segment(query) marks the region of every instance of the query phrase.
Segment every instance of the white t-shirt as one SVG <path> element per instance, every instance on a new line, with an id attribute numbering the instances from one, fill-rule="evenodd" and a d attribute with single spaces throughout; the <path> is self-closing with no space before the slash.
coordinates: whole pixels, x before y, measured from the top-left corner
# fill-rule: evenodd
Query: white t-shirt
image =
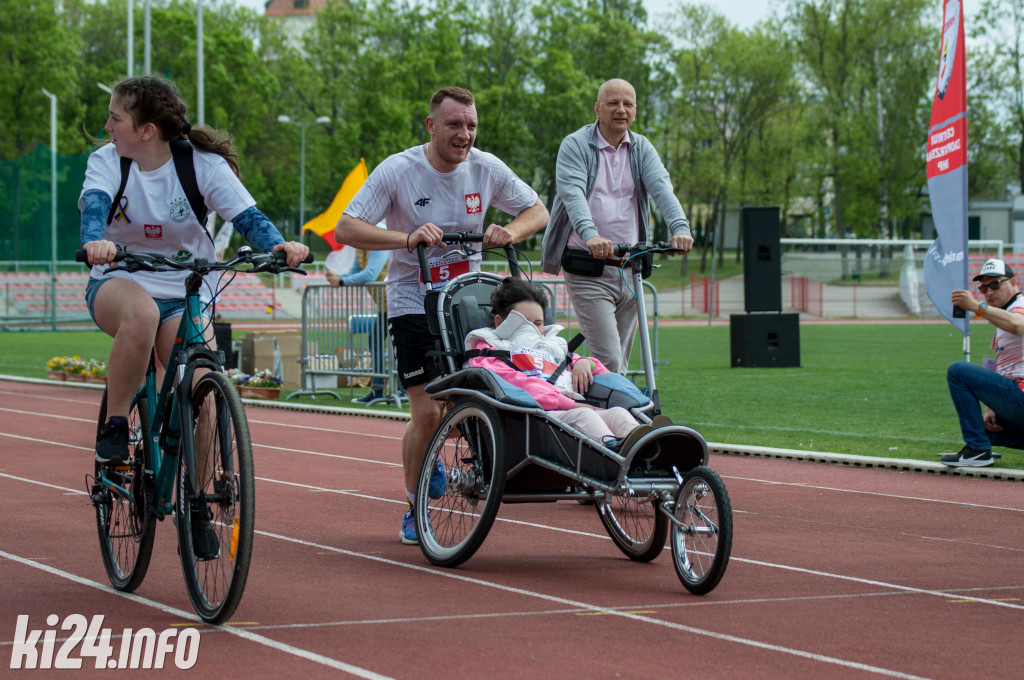
<path id="1" fill-rule="evenodd" d="M 113 221 L 106 227 L 104 238 L 132 251 L 156 253 L 182 260 L 191 260 L 197 257 L 216 259 L 212 238 L 193 213 L 174 166 L 173 159 L 169 159 L 161 168 L 148 172 L 141 171 L 137 163 L 133 162 L 121 200 L 115 209 Z M 228 221 L 256 203 L 222 156 L 193 149 L 193 159 L 198 187 L 206 206 Z M 116 269 L 108 272 L 106 266 L 94 266 L 91 273 L 92 278 L 129 278 L 142 286 L 153 298 L 184 298 L 184 284 L 189 272 L 138 272 L 130 274 Z M 89 156 L 82 194 L 95 188 L 106 193 L 113 199 L 121 182 L 120 159 L 113 144 L 107 144 Z M 203 286 L 203 300 L 208 303 L 212 292 L 209 286 Z M 83 206 L 80 195 L 79 208 Z"/>
<path id="2" fill-rule="evenodd" d="M 440 173 L 426 159 L 424 147 L 418 146 L 390 156 L 376 167 L 344 211 L 349 216 L 374 224 L 386 218 L 388 229 L 410 234 L 428 221 L 447 232 L 482 232 L 487 208 L 493 206 L 514 216 L 537 203 L 537 193 L 494 155 L 472 148 L 466 159 L 451 173 Z M 402 248 L 393 250 L 387 281 L 388 317 L 424 313 L 425 288 L 421 282 L 417 253 Z M 427 248 L 427 257 L 431 264 L 431 279 L 437 284 L 464 272 L 479 270 L 480 254 L 467 260 L 451 249 Z"/>
<path id="3" fill-rule="evenodd" d="M 1024 336 L 1015 335 L 1011 332 L 996 328 L 991 347 L 996 350 L 996 372 L 1017 382 L 1024 391 Z M 1018 297 L 1009 306 L 1006 311 L 1018 314 L 1024 314 L 1024 297 Z"/>

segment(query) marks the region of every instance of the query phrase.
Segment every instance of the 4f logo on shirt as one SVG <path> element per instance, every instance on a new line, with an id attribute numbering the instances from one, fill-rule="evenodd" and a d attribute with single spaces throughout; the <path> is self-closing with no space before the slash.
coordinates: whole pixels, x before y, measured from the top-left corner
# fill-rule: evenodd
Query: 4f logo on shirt
<path id="1" fill-rule="evenodd" d="M 413 203 L 417 206 L 422 207 L 426 206 L 430 201 L 431 199 L 428 197 L 423 197 L 419 199 Z"/>
<path id="2" fill-rule="evenodd" d="M 162 239 L 162 225 L 156 224 L 158 225 L 144 224 L 145 238 L 147 239 L 158 240 Z"/>
<path id="3" fill-rule="evenodd" d="M 476 193 L 465 195 L 466 214 L 476 214 L 481 212 L 481 199 L 479 193 Z"/>

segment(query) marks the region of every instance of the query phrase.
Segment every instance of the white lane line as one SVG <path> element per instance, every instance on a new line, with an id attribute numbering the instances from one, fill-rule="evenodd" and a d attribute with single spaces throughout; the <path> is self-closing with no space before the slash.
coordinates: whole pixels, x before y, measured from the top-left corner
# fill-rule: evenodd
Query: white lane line
<path id="1" fill-rule="evenodd" d="M 83 399 L 79 398 L 73 398 L 59 397 L 44 395 L 36 395 L 19 392 L 3 390 L 0 390 L 0 395 L 17 397 L 19 399 L 35 399 L 47 401 L 52 401 L 72 403 L 80 405 L 83 403 Z"/>
<path id="2" fill-rule="evenodd" d="M 284 643 L 247 630 L 221 625 L 212 628 L 258 644 L 362 678 L 370 680 L 393 680 L 387 676 L 335 659 Z M 93 581 L 69 572 L 0 550 L 0 557 L 34 568 L 69 581 L 127 599 L 137 604 L 149 607 L 185 620 L 203 623 L 195 613 L 186 611 L 133 594 L 119 591 L 108 585 Z"/>
<path id="3" fill-rule="evenodd" d="M 29 411 L 0 407 L 0 412 L 4 412 L 27 416 L 55 418 L 64 421 L 80 422 L 94 424 L 96 423 L 96 417 L 88 418 L 79 418 L 58 414 L 34 411 Z"/>
<path id="4" fill-rule="evenodd" d="M 927 498 L 865 490 L 839 488 L 799 482 L 784 482 L 755 478 L 749 478 L 732 475 L 722 475 L 723 479 L 731 479 L 739 481 L 759 483 L 767 485 L 786 486 L 818 490 L 874 496 L 883 498 L 933 503 L 951 504 L 962 507 L 987 509 L 1017 512 L 1024 512 L 1024 508 L 1015 508 L 1002 505 L 987 505 L 937 498 Z"/>
<path id="5" fill-rule="evenodd" d="M 324 453 L 301 449 L 296 449 L 263 444 L 253 443 L 254 450 L 261 448 L 277 451 L 322 457 L 384 465 L 384 466 L 401 468 L 402 464 L 398 462 L 376 460 L 330 453 Z"/>
<path id="6" fill-rule="evenodd" d="M 1017 609 L 1024 609 L 1024 605 L 977 597 L 958 596 L 945 591 L 916 588 L 856 577 L 798 566 L 793 566 L 732 555 L 729 560 L 753 565 L 799 572 L 813 576 L 844 581 L 922 595 L 930 595 L 938 597 L 964 599 L 984 604 L 989 604 Z M 337 490 L 324 486 L 318 486 L 291 481 L 284 481 L 262 477 L 256 477 L 261 481 L 302 487 L 310 491 L 333 493 L 391 503 L 403 504 L 407 502 Z M 500 517 L 496 517 L 494 521 L 500 521 L 580 536 L 611 541 L 607 536 L 583 531 L 578 529 L 570 529 L 544 524 Z"/>
<path id="7" fill-rule="evenodd" d="M 953 592 L 918 588 L 864 578 L 740 557 L 733 555 L 729 560 L 771 569 L 778 569 L 861 584 L 909 593 L 933 596 L 948 599 L 956 599 L 1020 610 L 1024 610 L 1024 605 L 991 599 L 960 595 Z M 294 482 L 288 482 L 260 477 L 255 477 L 259 481 L 297 487 L 312 491 L 330 493 L 395 504 L 404 504 L 405 500 L 398 500 L 343 490 Z M 496 521 L 519 525 L 544 530 L 553 531 L 606 540 L 610 540 L 606 535 L 536 523 L 497 517 Z M 12 475 L 0 472 L 1 477 L 34 484 L 72 493 L 85 494 L 85 492 Z M 368 560 L 377 558 L 367 555 Z M 358 552 L 351 555 L 364 556 Z M 300 539 L 293 539 L 304 544 Z M 346 555 L 351 553 L 342 550 Z"/>
<path id="8" fill-rule="evenodd" d="M 430 567 L 397 561 L 376 555 L 366 554 L 264 531 L 255 531 L 260 535 L 296 544 L 460 581 L 605 615 L 616 616 L 714 639 L 891 677 L 913 680 L 927 680 L 918 676 L 798 649 L 716 632 L 654 618 L 637 613 L 610 608 L 487 581 Z M 953 598 L 1024 609 L 1021 605 L 931 591 L 795 567 L 733 557 L 736 561 L 862 583 L 867 583 L 908 593 L 938 595 L 947 599 Z M 137 597 L 70 574 L 88 585 L 133 599 Z M 0 473 L 0 476 L 58 489 L 62 487 Z M 36 566 L 52 573 L 66 573 L 29 560 L 18 558 L 20 562 Z M 331 491 L 325 488 L 289 482 L 288 485 L 302 487 L 319 491 Z M 250 631 L 229 629 L 231 633 L 244 637 L 244 632 L 261 639 Z M 296 650 L 300 652 L 306 651 L 283 644 L 282 651 Z M 137 598 L 144 603 L 150 603 L 144 598 Z M 0 556 L 8 555 L 0 550 Z"/>
<path id="9" fill-rule="evenodd" d="M 376 555 L 365 554 L 263 531 L 256 531 L 261 535 L 296 544 L 398 567 L 535 599 L 539 599 L 584 611 L 619 617 L 713 639 L 802 658 L 814 661 L 906 680 L 926 680 L 922 677 L 888 669 L 797 649 L 717 632 L 653 618 L 642 614 L 625 611 L 492 582 L 447 571 L 398 561 Z"/>
<path id="10" fill-rule="evenodd" d="M 25 436 L 2 432 L 0 432 L 0 437 L 5 437 L 30 442 L 83 451 L 94 451 L 94 447 L 88 446 L 84 446 L 42 439 L 38 436 Z"/>
<path id="11" fill-rule="evenodd" d="M 310 430 L 320 433 L 344 434 L 370 438 L 374 438 L 385 439 L 395 441 L 401 441 L 402 436 L 367 433 L 362 431 L 337 429 L 293 424 L 288 424 L 270 421 L 265 421 L 248 418 L 249 424 L 255 424 L 293 429 Z"/>
<path id="12" fill-rule="evenodd" d="M 929 498 L 862 490 L 847 489 L 796 482 L 789 482 L 722 474 L 723 479 L 782 486 L 795 487 L 843 493 L 859 494 L 891 499 L 906 500 L 928 503 L 938 503 L 964 507 L 1020 512 L 1024 512 L 1024 508 L 1015 508 L 997 505 L 987 505 L 937 498 Z M 283 452 L 364 462 L 400 468 L 400 463 L 348 456 L 337 454 L 254 443 L 254 447 L 260 447 Z M 346 434 L 400 441 L 400 436 L 369 434 L 356 431 L 319 428 L 313 426 L 291 425 L 249 419 L 250 423 L 316 431 L 325 433 Z M 74 418 L 52 414 L 17 410 L 0 407 L 0 410 L 23 415 L 44 416 L 85 423 L 94 423 L 95 419 Z M 36 437 L 30 437 L 0 432 L 2 436 L 86 450 L 91 448 L 41 440 Z M 77 400 L 60 400 L 78 402 Z"/>

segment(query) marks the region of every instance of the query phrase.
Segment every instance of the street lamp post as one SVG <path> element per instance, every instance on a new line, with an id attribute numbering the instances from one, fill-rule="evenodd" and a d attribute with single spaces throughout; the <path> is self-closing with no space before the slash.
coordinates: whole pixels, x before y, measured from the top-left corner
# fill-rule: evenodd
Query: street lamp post
<path id="1" fill-rule="evenodd" d="M 279 115 L 277 119 L 278 123 L 290 124 L 300 127 L 301 133 L 300 172 L 300 195 L 299 218 L 299 230 L 298 241 L 302 238 L 301 230 L 305 223 L 304 215 L 305 185 L 305 167 L 306 129 L 309 125 L 330 123 L 331 119 L 326 116 L 321 116 L 310 122 L 300 122 L 292 120 L 288 115 Z"/>
<path id="2" fill-rule="evenodd" d="M 127 0 L 127 37 L 126 58 L 127 62 L 126 66 L 127 72 L 127 77 L 132 77 L 134 74 L 134 54 L 133 37 L 134 25 L 133 14 L 134 0 Z"/>
<path id="3" fill-rule="evenodd" d="M 42 93 L 50 99 L 50 139 L 51 161 L 51 324 L 52 330 L 56 330 L 56 312 L 57 296 L 56 292 L 57 278 L 57 96 L 41 88 Z"/>

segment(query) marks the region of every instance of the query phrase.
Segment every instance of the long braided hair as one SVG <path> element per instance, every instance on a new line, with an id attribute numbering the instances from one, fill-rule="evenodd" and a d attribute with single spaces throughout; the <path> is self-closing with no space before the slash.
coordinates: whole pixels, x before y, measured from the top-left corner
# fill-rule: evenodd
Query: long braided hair
<path id="1" fill-rule="evenodd" d="M 153 123 L 159 131 L 161 138 L 167 141 L 180 138 L 189 140 L 195 148 L 222 156 L 228 163 L 235 175 L 239 177 L 238 157 L 230 137 L 225 133 L 209 126 L 191 127 L 187 119 L 187 107 L 178 89 L 171 81 L 159 76 L 138 76 L 126 78 L 113 87 L 113 94 L 132 117 L 136 128 L 147 123 Z"/>

